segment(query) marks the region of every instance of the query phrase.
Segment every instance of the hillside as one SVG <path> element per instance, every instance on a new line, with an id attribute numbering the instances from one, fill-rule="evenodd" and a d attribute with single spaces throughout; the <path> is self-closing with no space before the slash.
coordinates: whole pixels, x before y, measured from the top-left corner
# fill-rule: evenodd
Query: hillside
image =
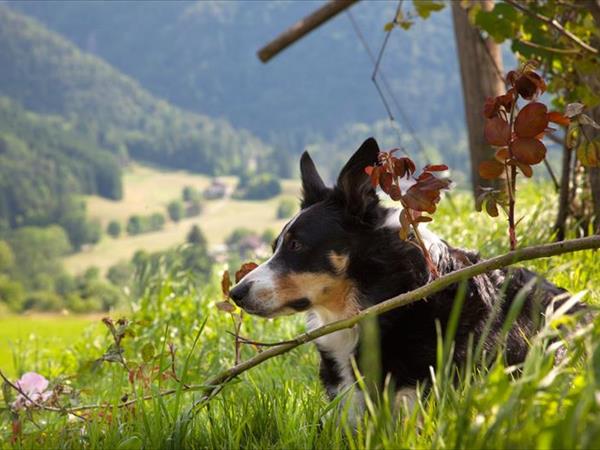
<path id="1" fill-rule="evenodd" d="M 285 224 L 286 219 L 277 219 L 276 214 L 277 204 L 284 198 L 297 198 L 300 191 L 299 182 L 295 180 L 282 180 L 283 190 L 281 195 L 265 201 L 249 201 L 227 198 L 205 202 L 201 215 L 184 219 L 178 223 L 168 222 L 161 230 L 132 236 L 125 234 L 116 239 L 105 235 L 98 244 L 83 251 L 66 256 L 63 260 L 66 270 L 73 274 L 82 273 L 91 266 L 98 267 L 102 272 L 120 261 L 131 259 L 137 250 L 144 250 L 148 252 L 160 251 L 183 243 L 188 232 L 193 225 L 198 225 L 206 237 L 210 249 L 215 250 L 222 246 L 229 235 L 236 229 L 242 227 L 261 233 L 267 229 L 278 230 Z M 168 202 L 180 197 L 183 187 L 190 186 L 201 191 L 210 184 L 211 179 L 205 176 L 182 171 L 169 171 L 137 165 L 133 165 L 124 172 L 124 194 L 122 199 L 117 201 L 93 196 L 86 197 L 88 214 L 91 219 L 100 221 L 104 228 L 109 221 L 114 220 L 124 224 L 131 215 L 138 214 L 164 213 Z M 232 188 L 237 184 L 233 176 L 222 179 Z"/>
<path id="2" fill-rule="evenodd" d="M 235 173 L 241 171 L 250 163 L 262 165 L 270 149 L 249 132 L 235 129 L 225 120 L 185 112 L 153 96 L 132 79 L 122 74 L 99 58 L 85 53 L 56 33 L 50 31 L 34 20 L 0 4 L 0 94 L 9 97 L 27 109 L 35 112 L 62 116 L 94 138 L 100 146 L 110 149 L 114 154 L 169 166 L 207 173 Z"/>
<path id="3" fill-rule="evenodd" d="M 66 230 L 74 247 L 78 248 L 82 243 L 93 240 L 92 231 L 86 223 L 84 206 L 75 198 L 74 194 L 93 194 L 112 199 L 120 199 L 122 194 L 121 171 L 116 157 L 100 147 L 91 139 L 60 117 L 41 115 L 26 111 L 6 98 L 0 96 L 0 235 L 9 228 L 31 225 L 43 226 L 58 223 Z"/>
<path id="4" fill-rule="evenodd" d="M 387 116 L 370 78 L 373 66 L 356 35 L 346 14 L 341 14 L 265 65 L 256 58 L 256 51 L 286 28 L 318 7 L 322 2 L 83 2 L 59 1 L 55 2 L 10 2 L 11 7 L 31 15 L 70 39 L 82 49 L 101 57 L 140 82 L 144 88 L 184 108 L 227 119 L 236 126 L 247 128 L 279 149 L 276 157 L 287 162 L 290 152 L 297 155 L 308 145 L 319 144 L 328 155 L 321 162 L 329 165 L 329 155 L 348 154 L 356 143 L 347 144 L 347 130 L 361 130 L 357 143 L 371 133 L 398 146 L 397 133 L 374 124 Z M 410 31 L 395 30 L 390 40 L 381 66 L 399 102 L 425 144 L 443 150 L 446 162 L 464 166 L 466 145 L 462 140 L 464 127 L 462 97 L 450 12 L 448 8 L 425 20 L 417 19 Z M 378 50 L 384 37 L 383 27 L 393 16 L 396 2 L 359 2 L 350 9 L 371 49 Z M 412 152 L 418 149 L 408 138 L 404 143 Z M 395 110 L 401 128 L 406 133 L 406 125 Z M 412 2 L 405 2 L 405 11 L 412 10 Z"/>

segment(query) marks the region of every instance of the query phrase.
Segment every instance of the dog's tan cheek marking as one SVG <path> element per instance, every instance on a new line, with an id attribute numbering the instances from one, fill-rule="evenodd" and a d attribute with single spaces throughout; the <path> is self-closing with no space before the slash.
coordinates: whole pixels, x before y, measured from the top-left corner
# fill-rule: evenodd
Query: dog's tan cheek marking
<path id="1" fill-rule="evenodd" d="M 340 254 L 333 251 L 329 253 L 329 260 L 337 274 L 340 275 L 345 274 L 347 270 L 349 262 L 349 256 L 345 254 Z"/>
<path id="2" fill-rule="evenodd" d="M 355 288 L 352 282 L 343 277 L 326 274 L 300 273 L 294 273 L 281 277 L 276 283 L 276 296 L 278 303 L 282 306 L 291 301 L 304 297 L 309 299 L 313 304 L 313 306 L 319 306 L 336 313 L 348 312 L 350 311 L 355 312 L 358 308 L 355 301 Z"/>

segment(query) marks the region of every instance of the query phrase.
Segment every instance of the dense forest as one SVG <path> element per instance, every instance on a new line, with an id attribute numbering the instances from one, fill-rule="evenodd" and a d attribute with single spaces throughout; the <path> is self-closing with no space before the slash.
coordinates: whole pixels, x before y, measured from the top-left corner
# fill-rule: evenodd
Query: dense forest
<path id="1" fill-rule="evenodd" d="M 86 220 L 84 205 L 76 199 L 76 194 L 97 194 L 114 200 L 122 197 L 121 171 L 116 157 L 97 146 L 89 137 L 73 128 L 72 124 L 59 117 L 45 116 L 26 111 L 8 99 L 0 97 L 0 231 L 22 226 L 43 226 L 51 224 L 59 224 L 66 230 L 72 245 L 76 249 L 86 242 L 93 242 L 99 238 L 95 226 Z"/>
<path id="2" fill-rule="evenodd" d="M 62 116 L 96 140 L 98 144 L 122 158 L 129 157 L 170 167 L 184 168 L 211 174 L 234 173 L 242 171 L 250 161 L 259 166 L 264 163 L 270 148 L 249 132 L 234 129 L 227 121 L 186 112 L 154 97 L 132 79 L 122 74 L 98 58 L 85 53 L 57 34 L 47 30 L 40 24 L 4 6 L 0 6 L 0 89 L 0 94 L 9 97 L 31 111 Z"/>

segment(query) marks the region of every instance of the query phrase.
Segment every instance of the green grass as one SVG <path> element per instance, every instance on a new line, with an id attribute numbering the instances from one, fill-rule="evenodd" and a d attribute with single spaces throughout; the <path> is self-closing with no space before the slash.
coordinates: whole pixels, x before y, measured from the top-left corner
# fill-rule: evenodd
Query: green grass
<path id="1" fill-rule="evenodd" d="M 20 368 L 19 372 L 27 370 L 40 370 L 43 366 L 31 367 L 22 366 L 23 361 L 19 356 L 24 350 L 28 352 L 32 351 L 37 354 L 34 360 L 38 363 L 48 359 L 48 355 L 54 355 L 56 351 L 67 347 L 74 342 L 81 339 L 85 330 L 89 328 L 91 324 L 98 324 L 99 315 L 70 315 L 64 316 L 57 314 L 37 314 L 33 315 L 10 315 L 0 316 L 0 369 L 13 376 Z M 98 329 L 97 325 L 91 327 Z"/>
<path id="2" fill-rule="evenodd" d="M 168 221 L 163 230 L 134 236 L 130 236 L 125 233 L 117 239 L 104 235 L 98 244 L 62 259 L 66 269 L 73 274 L 80 274 L 93 265 L 104 271 L 117 262 L 130 259 L 137 250 L 158 251 L 183 243 L 187 234 L 193 225 L 198 225 L 206 236 L 211 250 L 223 243 L 227 237 L 235 228 L 244 227 L 261 233 L 267 229 L 279 229 L 287 221 L 276 219 L 276 209 L 282 198 L 297 198 L 299 191 L 299 182 L 295 180 L 282 180 L 282 194 L 267 201 L 245 201 L 228 198 L 205 202 L 203 213 L 196 217 L 184 219 L 178 223 Z M 118 202 L 93 196 L 86 197 L 86 202 L 89 217 L 100 220 L 104 230 L 110 220 L 118 220 L 124 229 L 128 218 L 134 214 L 166 213 L 166 205 L 172 200 L 181 198 L 182 189 L 187 185 L 202 190 L 210 184 L 210 177 L 185 172 L 161 170 L 140 165 L 133 165 L 124 173 L 124 198 Z M 232 190 L 238 181 L 233 177 L 224 177 L 223 180 Z"/>
<path id="3" fill-rule="evenodd" d="M 318 357 L 312 345 L 304 346 L 251 370 L 229 385 L 194 417 L 186 413 L 200 393 L 192 392 L 137 403 L 132 409 L 111 408 L 89 414 L 87 422 L 51 413 L 34 412 L 35 425 L 22 416 L 23 434 L 15 448 L 91 448 L 95 449 L 188 448 L 326 449 L 401 448 L 600 448 L 600 321 L 579 331 L 564 317 L 551 323 L 531 342 L 532 348 L 526 361 L 517 373 L 498 359 L 488 369 L 474 368 L 457 373 L 449 364 L 440 364 L 431 383 L 431 389 L 413 410 L 390 411 L 389 401 L 373 407 L 353 430 L 338 409 L 327 402 L 318 380 Z M 128 373 L 117 364 L 92 364 L 111 344 L 107 333 L 92 333 L 66 347 L 50 348 L 43 355 L 22 348 L 20 371 L 36 368 L 55 383 L 64 384 L 70 394 L 61 396 L 62 405 L 97 403 L 118 404 L 124 395 L 149 394 L 180 385 L 167 375 L 172 368 L 166 343 L 174 344 L 176 372 L 182 382 L 198 384 L 233 363 L 233 338 L 225 332 L 232 328 L 231 319 L 213 306 L 220 298 L 217 279 L 200 289 L 187 274 L 164 272 L 143 280 L 144 292 L 132 303 L 132 335 L 124 338 L 126 363 L 138 375 L 133 386 L 128 380 Z M 480 249 L 486 257 L 506 251 L 507 241 L 504 219 L 492 219 L 471 211 L 471 200 L 467 195 L 457 194 L 443 201 L 432 225 L 454 245 Z M 595 304 L 600 304 L 600 253 L 588 251 L 527 263 L 528 267 L 543 272 L 553 281 L 575 292 L 586 291 L 584 299 Z M 551 197 L 544 186 L 530 184 L 521 189 L 517 212 L 525 216 L 518 230 L 523 245 L 549 241 L 553 214 Z M 305 329 L 301 316 L 266 320 L 245 316 L 242 334 L 260 340 L 271 341 L 289 338 Z M 562 343 L 568 350 L 566 359 L 554 366 L 553 347 L 548 343 L 560 333 L 571 333 Z M 8 411 L 0 412 L 0 447 L 10 448 L 11 430 Z M 439 360 L 448 360 L 447 346 L 440 345 Z M 244 346 L 242 357 L 249 358 L 256 350 Z M 152 360 L 141 349 L 154 349 Z M 201 330 L 197 345 L 192 344 Z M 564 324 L 562 331 L 555 325 Z"/>

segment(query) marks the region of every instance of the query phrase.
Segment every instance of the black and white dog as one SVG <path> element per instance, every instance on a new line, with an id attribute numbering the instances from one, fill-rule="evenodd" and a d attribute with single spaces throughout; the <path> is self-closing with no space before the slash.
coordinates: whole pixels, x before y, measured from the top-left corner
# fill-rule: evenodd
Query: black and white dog
<path id="1" fill-rule="evenodd" d="M 313 328 L 354 315 L 360 310 L 423 285 L 432 279 L 421 250 L 411 242 L 401 240 L 398 235 L 398 210 L 382 207 L 364 168 L 377 162 L 379 147 L 371 137 L 363 144 L 342 169 L 335 187 L 329 188 L 323 182 L 307 152 L 303 153 L 300 164 L 303 193 L 300 212 L 286 225 L 274 243 L 272 257 L 247 275 L 230 293 L 232 299 L 247 312 L 264 317 L 272 317 L 304 311 L 308 312 L 308 327 Z M 379 316 L 381 365 L 384 373 L 390 375 L 398 392 L 406 396 L 419 381 L 426 380 L 436 361 L 436 319 L 444 331 L 459 286 L 453 285 L 427 299 Z M 496 270 L 469 280 L 455 338 L 454 360 L 459 364 L 465 361 L 470 334 L 477 343 L 489 318 L 494 317 L 484 346 L 491 350 L 496 346 L 501 328 L 513 300 L 521 288 L 538 275 L 521 267 L 513 270 Z M 316 341 L 321 358 L 320 376 L 329 396 L 333 397 L 355 382 L 351 361 L 359 349 L 359 330 L 350 328 L 322 337 Z M 528 339 L 536 330 L 546 306 L 557 296 L 566 292 L 543 279 L 539 279 L 529 291 L 519 316 L 506 338 L 505 357 L 508 364 L 522 362 L 528 350 Z M 452 247 L 423 227 L 425 241 L 441 275 L 480 261 L 476 253 Z"/>

